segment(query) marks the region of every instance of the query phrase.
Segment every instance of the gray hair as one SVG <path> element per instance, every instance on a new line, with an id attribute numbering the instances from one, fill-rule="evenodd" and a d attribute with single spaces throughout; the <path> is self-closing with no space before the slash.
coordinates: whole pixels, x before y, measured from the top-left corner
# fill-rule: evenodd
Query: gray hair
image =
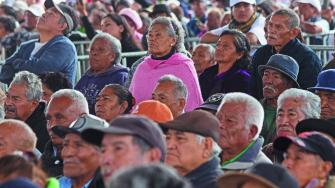
<path id="1" fill-rule="evenodd" d="M 42 89 L 42 83 L 40 78 L 36 75 L 27 71 L 23 71 L 16 73 L 14 77 L 12 82 L 11 82 L 10 86 L 13 84 L 23 84 L 27 87 L 26 96 L 30 101 L 33 100 L 39 101 L 42 97 L 43 90 Z"/>
<path id="2" fill-rule="evenodd" d="M 181 52 L 185 51 L 184 41 L 185 33 L 182 27 L 179 22 L 174 19 L 167 17 L 159 17 L 155 19 L 154 19 L 151 24 L 149 30 L 153 25 L 158 24 L 163 25 L 166 29 L 166 31 L 170 37 L 175 37 L 176 39 L 176 41 L 175 48 L 177 52 Z"/>
<path id="3" fill-rule="evenodd" d="M 73 105 L 78 109 L 79 109 L 84 113 L 88 114 L 89 112 L 88 103 L 84 95 L 80 92 L 76 90 L 72 89 L 61 89 L 52 94 L 50 101 L 54 99 L 55 98 L 65 97 L 71 100 L 73 102 L 72 106 Z"/>
<path id="4" fill-rule="evenodd" d="M 246 126 L 247 124 L 250 128 L 252 125 L 256 125 L 258 129 L 257 133 L 253 139 L 257 139 L 262 129 L 264 117 L 264 110 L 261 104 L 253 97 L 247 94 L 239 92 L 230 92 L 232 93 L 227 93 L 222 100 L 222 101 L 218 109 L 218 112 L 220 112 L 222 108 L 222 106 L 226 103 L 239 103 L 244 106 L 244 112 L 230 112 L 233 113 L 243 113 L 243 114 L 245 118 Z"/>
<path id="5" fill-rule="evenodd" d="M 179 78 L 173 75 L 169 74 L 162 76 L 157 82 L 159 83 L 157 84 L 168 83 L 166 82 L 173 83 L 174 85 L 174 92 L 175 97 L 179 99 L 182 98 L 186 100 L 188 95 L 188 91 L 186 86 L 183 81 Z"/>
<path id="6" fill-rule="evenodd" d="M 115 55 L 115 58 L 113 64 L 120 64 L 122 56 L 122 47 L 120 41 L 118 39 L 107 33 L 102 32 L 95 35 L 90 44 L 89 48 L 91 48 L 94 43 L 97 39 L 102 39 L 108 42 L 111 48 Z"/>
<path id="7" fill-rule="evenodd" d="M 219 156 L 219 154 L 220 154 L 222 150 L 220 146 L 212 139 L 212 149 L 211 158 L 214 157 Z M 205 137 L 201 135 L 197 134 L 196 134 L 199 145 L 200 144 L 204 141 Z"/>
<path id="8" fill-rule="evenodd" d="M 321 108 L 321 100 L 319 96 L 309 91 L 295 88 L 285 90 L 283 93 L 282 92 L 278 98 L 277 102 L 278 106 L 277 111 L 278 114 L 279 107 L 282 106 L 283 102 L 290 99 L 300 103 L 301 104 L 300 109 L 303 113 L 305 115 L 305 119 L 314 118 L 320 118 Z"/>
<path id="9" fill-rule="evenodd" d="M 196 48 L 201 47 L 203 47 L 207 49 L 209 53 L 211 59 L 214 59 L 215 53 L 215 49 L 212 45 L 203 43 L 199 43 L 199 44 L 195 46 L 193 52 Z"/>
<path id="10" fill-rule="evenodd" d="M 298 28 L 300 27 L 300 19 L 296 12 L 291 9 L 287 9 L 283 8 L 285 9 L 281 9 L 274 11 L 276 12 L 273 12 L 271 17 L 275 15 L 283 15 L 288 17 L 288 21 L 287 25 L 289 29 Z"/>

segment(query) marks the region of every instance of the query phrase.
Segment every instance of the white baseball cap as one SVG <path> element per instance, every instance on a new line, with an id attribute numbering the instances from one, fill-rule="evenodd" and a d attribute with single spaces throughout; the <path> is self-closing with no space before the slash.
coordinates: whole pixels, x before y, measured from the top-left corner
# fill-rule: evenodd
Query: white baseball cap
<path id="1" fill-rule="evenodd" d="M 256 0 L 230 0 L 230 7 L 232 7 L 237 4 L 242 2 L 250 4 L 256 5 Z"/>
<path id="2" fill-rule="evenodd" d="M 320 13 L 321 11 L 321 5 L 320 0 L 296 0 L 296 3 L 304 3 L 309 4 L 316 8 Z"/>
<path id="3" fill-rule="evenodd" d="M 42 15 L 45 11 L 43 7 L 41 5 L 37 4 L 33 4 L 30 6 L 29 7 L 27 11 L 31 12 L 32 14 L 38 17 L 41 17 Z"/>

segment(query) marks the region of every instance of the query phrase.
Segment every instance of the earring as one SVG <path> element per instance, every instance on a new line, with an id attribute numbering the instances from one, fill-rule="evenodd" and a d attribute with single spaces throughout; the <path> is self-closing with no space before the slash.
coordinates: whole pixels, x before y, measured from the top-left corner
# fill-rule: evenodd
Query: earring
<path id="1" fill-rule="evenodd" d="M 173 44 L 170 44 L 171 47 L 173 47 Z"/>

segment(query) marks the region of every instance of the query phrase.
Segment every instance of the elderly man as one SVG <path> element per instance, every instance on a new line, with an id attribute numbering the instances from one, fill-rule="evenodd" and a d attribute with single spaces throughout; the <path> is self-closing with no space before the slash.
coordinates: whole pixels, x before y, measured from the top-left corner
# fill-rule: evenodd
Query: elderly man
<path id="1" fill-rule="evenodd" d="M 231 22 L 223 27 L 210 31 L 203 35 L 200 42 L 211 43 L 216 43 L 219 37 L 224 30 L 231 29 L 237 29 L 245 33 L 247 37 L 250 44 L 254 45 L 258 44 L 262 44 L 262 45 L 266 44 L 265 31 L 264 33 L 265 18 L 260 14 L 256 12 L 256 0 L 230 0 L 229 4 L 231 8 L 232 20 Z"/>
<path id="2" fill-rule="evenodd" d="M 67 127 L 74 121 L 79 117 L 85 114 L 89 114 L 88 106 L 87 102 L 83 94 L 78 91 L 71 89 L 63 89 L 59 90 L 52 95 L 50 102 L 49 102 L 45 113 L 47 121 L 47 129 L 51 139 L 46 145 L 45 150 L 41 156 L 42 166 L 49 176 L 53 176 L 55 177 L 63 174 L 63 165 L 62 160 L 60 154 L 62 150 L 63 139 L 52 132 L 52 128 L 57 125 Z"/>
<path id="3" fill-rule="evenodd" d="M 164 161 L 166 153 L 166 146 L 162 131 L 161 130 L 156 123 L 144 117 L 133 115 L 124 115 L 116 118 L 111 122 L 108 128 L 93 128 L 82 131 L 82 138 L 91 143 L 101 146 L 102 154 L 101 171 L 106 188 L 109 187 L 112 176 L 115 172 L 127 167 L 132 167 L 150 163 L 158 163 Z"/>
<path id="4" fill-rule="evenodd" d="M 219 168 L 219 160 L 218 156 L 221 150 L 217 143 L 219 142 L 219 122 L 215 116 L 208 112 L 200 110 L 188 112 L 177 117 L 175 120 L 160 124 L 166 130 L 167 152 L 166 163 L 176 169 L 179 174 L 189 180 L 190 180 L 194 188 L 216 187 L 216 179 L 220 174 L 221 172 Z"/>
<path id="5" fill-rule="evenodd" d="M 316 34 L 324 32 L 329 32 L 329 25 L 328 21 L 327 21 L 321 17 L 321 4 L 320 0 L 296 0 L 295 3 L 297 4 L 298 8 L 298 12 L 301 20 L 301 24 L 300 26 L 303 32 L 312 34 Z M 320 36 L 318 37 L 311 37 L 310 45 L 311 44 L 317 44 L 321 45 L 323 44 L 322 37 Z"/>
<path id="6" fill-rule="evenodd" d="M 215 53 L 215 49 L 212 45 L 208 44 L 198 44 L 194 49 L 192 53 L 192 59 L 194 63 L 198 76 L 199 76 L 203 73 L 205 69 L 214 65 L 215 65 L 214 57 Z"/>
<path id="7" fill-rule="evenodd" d="M 23 71 L 16 74 L 14 78 L 9 87 L 5 101 L 4 108 L 5 106 L 5 119 L 17 119 L 26 122 L 31 128 L 35 133 L 38 139 L 37 144 L 37 149 L 43 153 L 45 145 L 49 140 L 46 124 L 47 124 L 44 114 L 46 104 L 40 101 L 42 97 L 42 85 L 41 81 L 38 76 L 32 73 L 25 71 Z"/>
<path id="8" fill-rule="evenodd" d="M 305 132 L 298 135 L 298 137 L 293 137 L 289 136 L 285 137 L 280 137 L 274 141 L 274 148 L 280 151 L 285 152 L 284 159 L 282 165 L 286 167 L 289 171 L 297 180 L 300 188 L 309 187 L 324 187 L 328 180 L 329 175 L 334 172 L 335 168 L 335 148 L 334 144 L 331 140 L 320 133 L 316 132 Z"/>
<path id="9" fill-rule="evenodd" d="M 276 127 L 276 134 L 273 139 L 276 137 L 285 136 L 295 136 L 297 135 L 295 130 L 298 123 L 304 119 L 315 118 L 319 118 L 321 110 L 320 102 L 320 98 L 316 95 L 308 91 L 300 89 L 292 88 L 286 90 L 278 97 L 277 104 Z M 263 147 L 263 152 L 274 162 L 282 162 L 282 153 L 273 150 L 273 144 L 271 143 Z"/>
<path id="10" fill-rule="evenodd" d="M 321 118 L 324 119 L 328 119 L 335 118 L 335 71 L 334 69 L 331 69 L 323 71 L 318 75 L 317 83 L 314 87 L 308 88 L 308 90 L 312 91 L 318 95 L 321 99 Z"/>
<path id="11" fill-rule="evenodd" d="M 300 86 L 304 89 L 311 87 L 315 85 L 317 76 L 321 69 L 322 62 L 315 52 L 305 45 L 300 42 L 297 38 L 300 32 L 300 21 L 298 16 L 293 10 L 287 9 L 281 9 L 273 12 L 268 25 L 268 36 L 267 38 L 268 44 L 258 49 L 255 53 L 253 57 L 252 64 L 252 76 L 251 87 L 253 96 L 260 100 L 263 96 L 262 89 L 262 81 L 261 76 L 258 71 L 258 67 L 267 63 L 271 56 L 278 53 L 287 55 L 295 59 L 299 66 L 298 82 Z"/>
<path id="12" fill-rule="evenodd" d="M 63 126 L 59 125 L 53 127 L 52 130 L 57 136 L 64 138 L 63 143 L 63 148 L 61 152 L 62 157 L 64 162 L 63 172 L 64 176 L 60 177 L 59 182 L 61 188 L 84 187 L 96 187 L 103 188 L 104 186 L 99 170 L 101 155 L 100 149 L 96 146 L 85 141 L 81 138 L 80 134 L 83 130 L 91 128 L 97 128 L 101 127 L 106 128 L 108 127 L 108 123 L 104 120 L 95 116 L 87 114 L 81 117 L 80 117 L 68 127 Z"/>
<path id="13" fill-rule="evenodd" d="M 223 171 L 243 171 L 248 169 L 255 164 L 260 162 L 271 163 L 271 162 L 264 154 L 261 150 L 263 143 L 263 138 L 259 137 L 262 128 L 264 116 L 264 110 L 260 103 L 254 98 L 246 94 L 237 92 L 233 92 L 225 95 L 219 108 L 217 114 L 217 116 L 220 122 L 220 140 L 219 144 L 222 149 L 221 162 Z"/>
<path id="14" fill-rule="evenodd" d="M 71 32 L 77 25 L 75 15 L 76 15 L 72 8 L 66 5 L 57 5 L 52 2 L 52 0 L 47 0 L 45 4 L 48 9 L 46 11 L 38 21 L 36 27 L 40 35 L 40 40 L 32 40 L 26 43 L 23 43 L 19 48 L 11 57 L 7 59 L 1 70 L 0 77 L 0 81 L 4 83 L 9 84 L 13 78 L 15 73 L 23 70 L 27 70 L 36 74 L 39 74 L 51 71 L 64 73 L 74 86 L 76 67 L 76 62 L 77 56 L 75 47 L 71 41 L 66 37 L 64 36 Z"/>
<path id="15" fill-rule="evenodd" d="M 36 145 L 37 139 L 35 134 L 27 124 L 23 122 L 18 120 L 14 120 L 10 119 L 11 120 L 4 120 L 0 121 L 0 157 L 4 156 L 5 155 L 10 154 L 16 151 L 31 152 L 35 151 L 34 150 Z"/>
<path id="16" fill-rule="evenodd" d="M 299 87 L 299 84 L 297 82 L 297 76 L 299 71 L 299 67 L 295 60 L 289 56 L 280 54 L 276 54 L 271 57 L 266 65 L 262 65 L 258 67 L 260 76 L 262 74 L 263 94 L 264 98 L 261 102 L 264 109 L 264 121 L 262 130 L 261 134 L 265 139 L 265 144 L 271 143 L 275 134 L 275 124 L 277 103 L 277 99 L 280 94 L 287 89 L 294 87 Z"/>
<path id="17" fill-rule="evenodd" d="M 166 75 L 161 77 L 158 81 L 156 86 L 153 92 L 152 93 L 152 98 L 153 100 L 157 100 L 167 105 L 170 109 L 174 117 L 174 118 L 182 114 L 184 111 L 187 98 L 188 92 L 187 88 L 181 79 L 173 75 Z"/>

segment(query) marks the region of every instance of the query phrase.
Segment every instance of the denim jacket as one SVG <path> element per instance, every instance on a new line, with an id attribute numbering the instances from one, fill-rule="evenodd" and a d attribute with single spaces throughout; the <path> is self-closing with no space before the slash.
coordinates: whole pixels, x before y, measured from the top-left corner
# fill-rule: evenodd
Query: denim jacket
<path id="1" fill-rule="evenodd" d="M 35 46 L 35 43 L 39 41 L 35 39 L 21 44 L 19 48 L 12 56 L 7 59 L 5 63 L 1 69 L 0 77 L 0 81 L 9 85 L 15 74 L 20 71 L 26 70 L 33 73 L 39 75 L 45 72 L 61 72 L 66 75 L 69 80 L 74 85 L 75 80 L 76 68 L 77 55 L 75 47 L 73 43 L 65 36 L 60 35 L 56 36 L 47 42 L 42 48 L 37 51 L 38 52 L 31 57 L 31 53 Z"/>

